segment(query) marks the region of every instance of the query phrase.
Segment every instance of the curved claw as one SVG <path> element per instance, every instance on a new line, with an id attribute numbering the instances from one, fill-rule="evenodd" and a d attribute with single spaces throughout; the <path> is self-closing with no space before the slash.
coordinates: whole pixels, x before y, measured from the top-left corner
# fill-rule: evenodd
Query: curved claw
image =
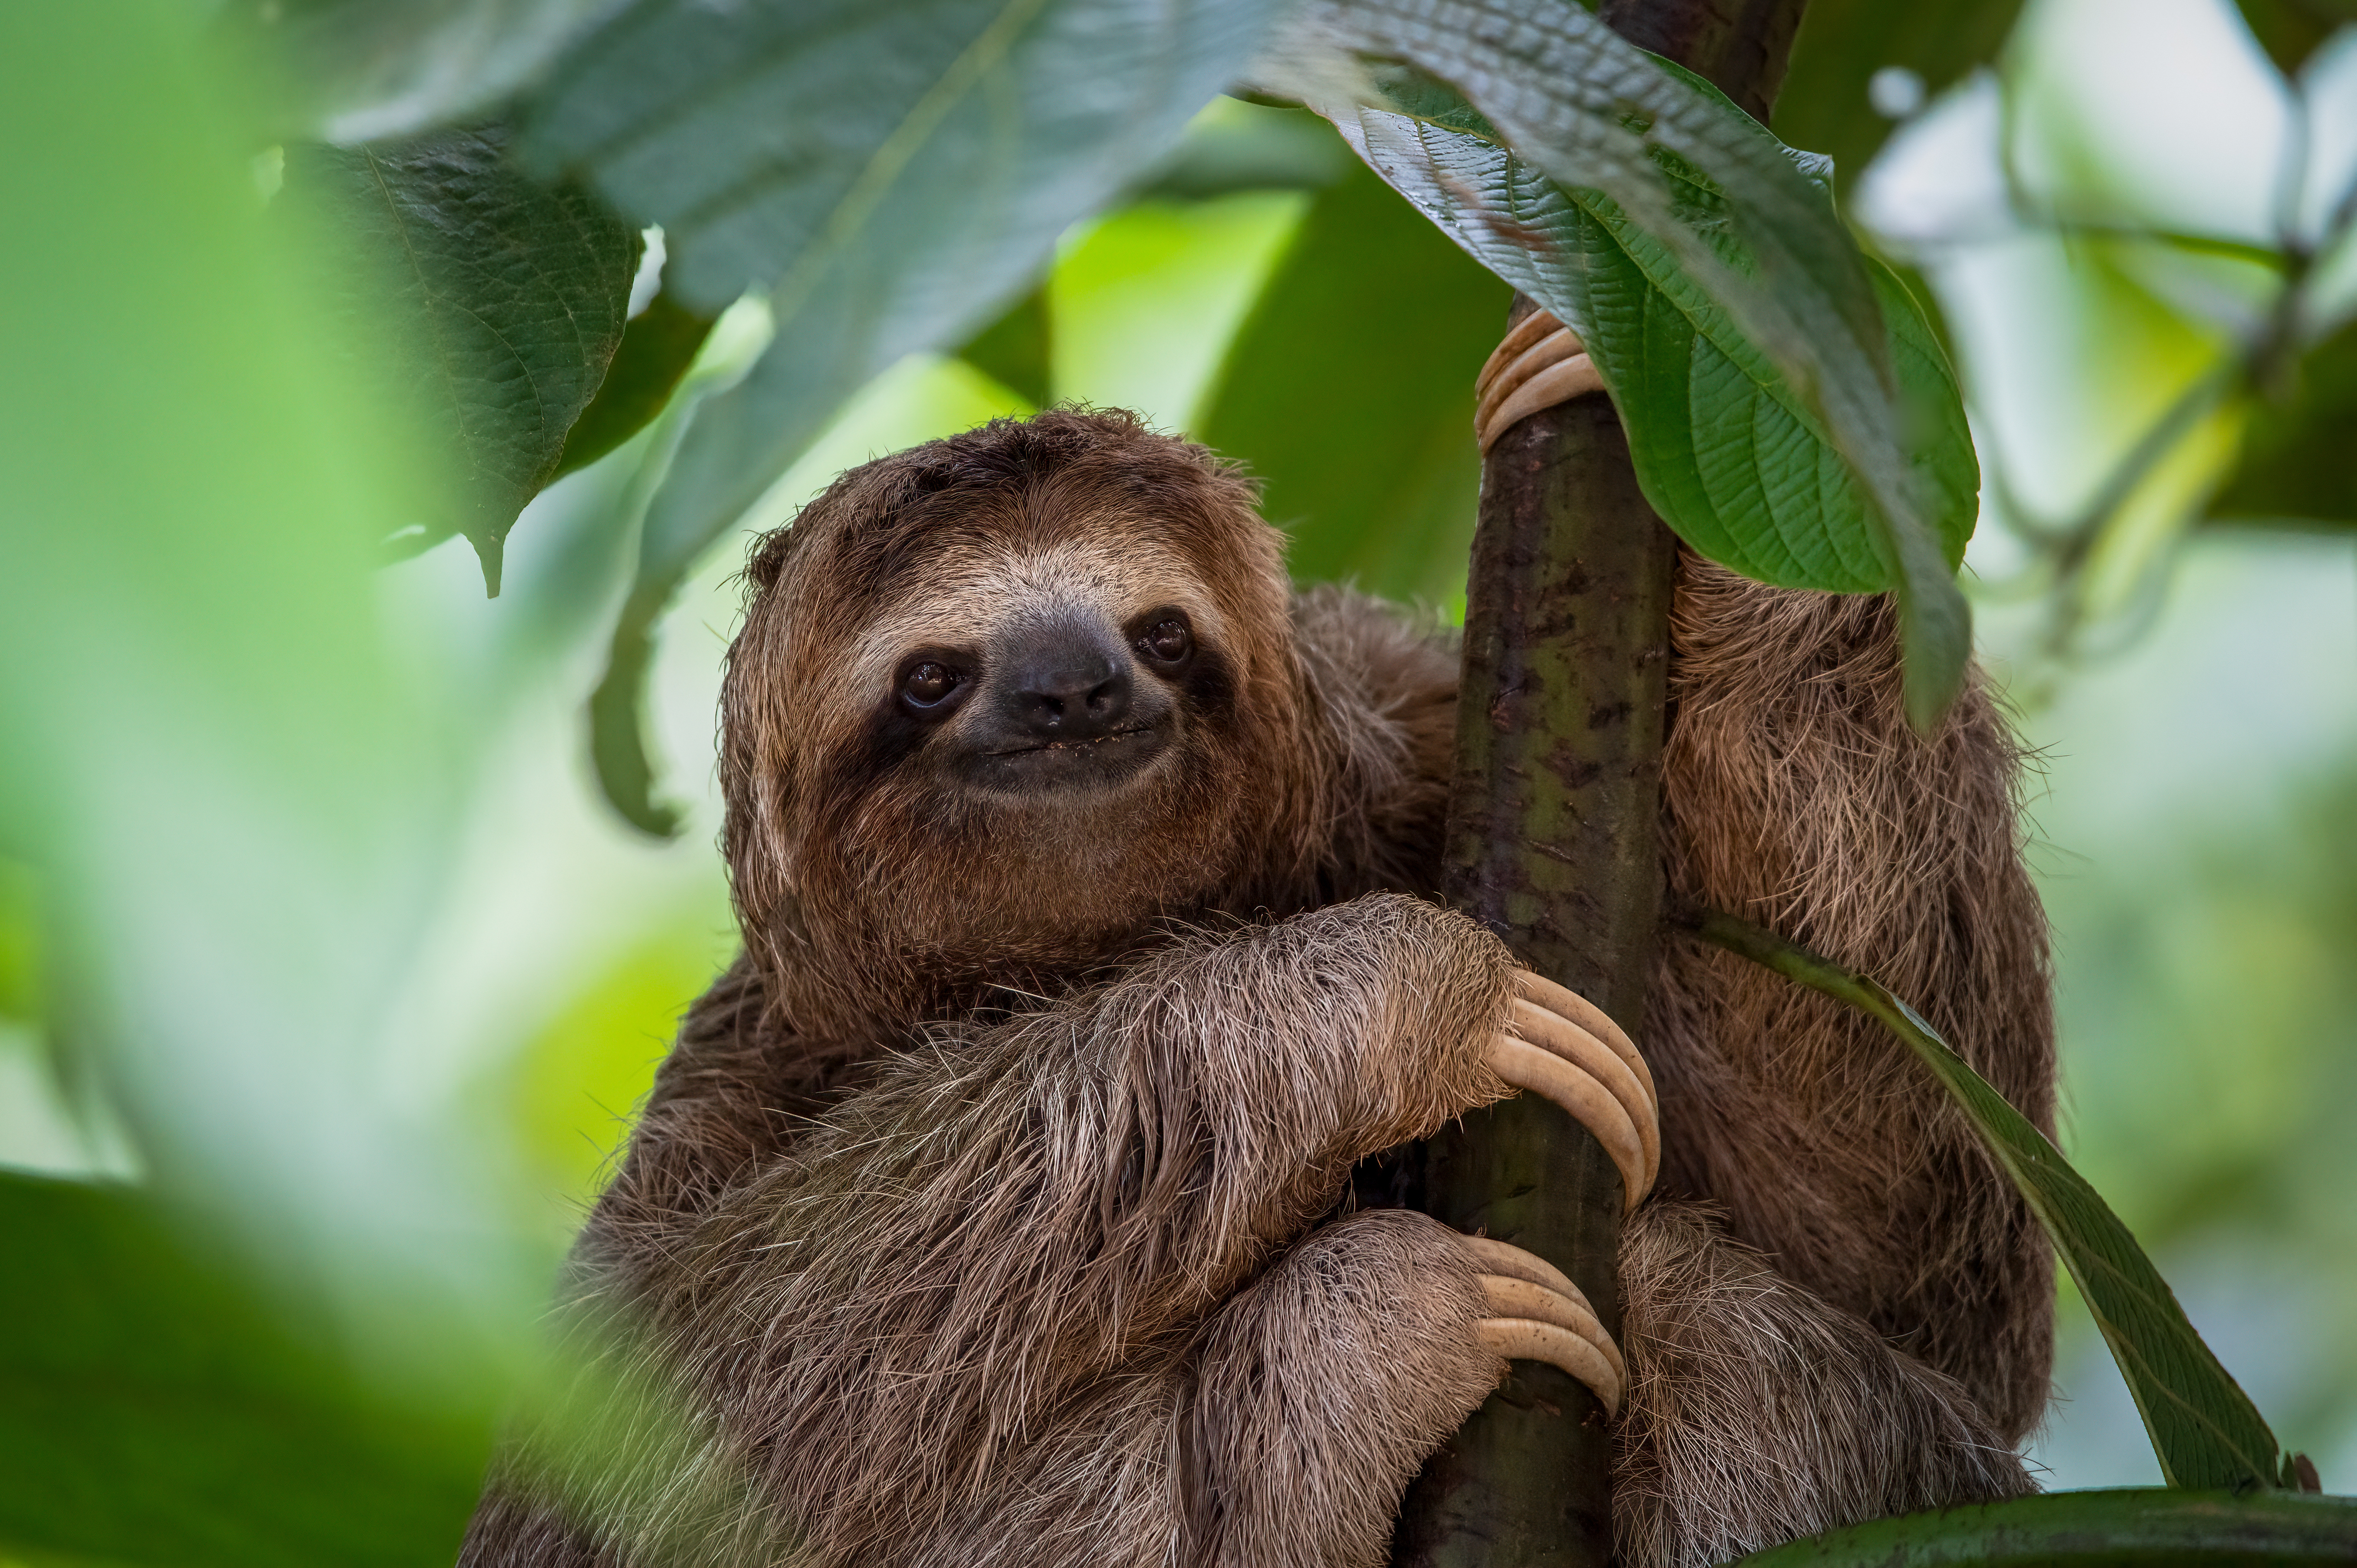
<path id="1" fill-rule="evenodd" d="M 1464 1239 L 1482 1271 L 1478 1276 L 1492 1316 L 1477 1320 L 1476 1334 L 1486 1347 L 1510 1359 L 1536 1359 L 1556 1366 L 1592 1390 L 1609 1415 L 1616 1412 L 1628 1380 L 1625 1360 L 1577 1286 L 1546 1262 L 1523 1250 L 1485 1238 Z"/>
<path id="2" fill-rule="evenodd" d="M 1492 1036 L 1484 1054 L 1489 1066 L 1510 1084 L 1552 1100 L 1595 1136 L 1610 1156 L 1623 1181 L 1626 1208 L 1632 1208 L 1652 1188 L 1659 1170 L 1658 1104 L 1650 1075 L 1625 1035 L 1586 999 L 1523 970 L 1515 975 L 1519 994 L 1511 1004 L 1508 1031 Z"/>
<path id="3" fill-rule="evenodd" d="M 1606 387 L 1579 338 L 1547 312 L 1536 310 L 1510 330 L 1478 376 L 1476 427 L 1480 448 L 1485 453 L 1509 428 L 1531 414 Z"/>

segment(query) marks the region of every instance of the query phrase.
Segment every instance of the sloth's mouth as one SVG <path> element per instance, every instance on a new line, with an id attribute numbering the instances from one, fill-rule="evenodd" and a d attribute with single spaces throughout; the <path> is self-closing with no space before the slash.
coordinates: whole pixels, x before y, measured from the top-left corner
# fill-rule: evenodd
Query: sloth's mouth
<path id="1" fill-rule="evenodd" d="M 1171 737 L 1168 724 L 1132 723 L 1097 736 L 1044 740 L 1027 745 L 971 752 L 962 770 L 978 787 L 996 792 L 1039 800 L 1042 795 L 1089 794 L 1119 788 L 1143 774 L 1168 752 Z"/>
<path id="2" fill-rule="evenodd" d="M 1047 741 L 1037 745 L 993 750 L 984 754 L 992 757 L 1005 757 L 1060 751 L 1082 751 L 1156 733 L 1158 726 L 1151 725 L 1139 725 L 1111 731 L 1102 736 L 1080 739 Z"/>

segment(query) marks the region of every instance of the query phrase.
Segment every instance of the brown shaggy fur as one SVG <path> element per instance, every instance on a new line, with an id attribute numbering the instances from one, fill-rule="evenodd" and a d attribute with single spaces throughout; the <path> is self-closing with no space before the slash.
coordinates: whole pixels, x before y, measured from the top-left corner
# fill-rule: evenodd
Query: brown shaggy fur
<path id="1" fill-rule="evenodd" d="M 1483 1301 L 1464 1252 L 1437 1222 L 1401 1210 L 1337 1213 L 1350 1165 L 1503 1092 L 1475 1047 L 1503 1014 L 1510 961 L 1496 939 L 1424 898 L 1434 886 L 1453 726 L 1454 651 L 1373 602 L 1329 589 L 1288 599 L 1276 542 L 1243 483 L 1206 454 L 1114 415 L 1054 413 L 935 443 L 854 470 L 758 550 L 723 701 L 726 846 L 747 950 L 693 1012 L 576 1254 L 567 1322 L 598 1354 L 570 1410 L 502 1459 L 461 1560 L 479 1568 L 602 1564 L 1377 1564 L 1405 1483 L 1502 1372 L 1470 1331 Z M 1629 1229 L 1618 1532 L 1630 1564 L 1701 1563 L 1850 1519 L 2023 1488 L 2008 1444 L 2034 1416 L 2045 1373 L 2045 1261 L 2018 1207 L 1889 1042 L 1706 952 L 1667 954 L 1650 1048 L 1664 1098 L 1664 1187 L 1717 1209 L 1656 1202 Z M 1674 893 L 1765 919 L 1891 979 L 2035 1116 L 2050 1113 L 2041 929 L 2012 852 L 2012 752 L 1977 693 L 1929 746 L 1902 729 L 1889 615 L 1873 602 L 1779 594 L 1690 564 L 1680 596 L 1667 868 Z M 918 647 L 976 647 L 1076 602 L 1125 620 L 1180 606 L 1199 635 L 1166 753 L 1119 790 L 1013 799 L 963 789 L 891 704 L 895 669 Z"/>

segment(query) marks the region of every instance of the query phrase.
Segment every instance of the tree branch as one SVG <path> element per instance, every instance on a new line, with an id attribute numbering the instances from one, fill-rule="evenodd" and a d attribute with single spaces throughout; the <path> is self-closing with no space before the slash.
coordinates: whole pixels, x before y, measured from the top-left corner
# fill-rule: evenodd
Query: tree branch
<path id="1" fill-rule="evenodd" d="M 1588 996 L 1641 1041 L 1660 906 L 1659 799 L 1675 540 L 1641 497 L 1616 411 L 1600 393 L 1532 416 L 1501 437 L 1487 457 L 1469 577 L 1457 751 L 1444 866 L 1444 896 L 1505 938 L 1524 963 Z M 1605 1568 L 1611 1559 L 1610 1432 L 1593 1395 L 1553 1367 L 1517 1362 L 1507 1383 L 1427 1465 L 1405 1498 L 1393 1558 L 1405 1568 Z M 1598 1143 L 1549 1105 L 1520 1099 L 1468 1117 L 1392 1166 L 1393 1194 L 1458 1228 L 1509 1240 L 1556 1262 L 1579 1284 L 1616 1337 L 1622 1327 L 1617 1263 L 1622 1200 L 1620 1178 Z M 1763 121 L 1782 76 L 1804 0 L 1608 0 L 1599 15 L 1625 38 L 1699 71 Z M 1512 320 L 1534 307 L 1518 298 Z"/>

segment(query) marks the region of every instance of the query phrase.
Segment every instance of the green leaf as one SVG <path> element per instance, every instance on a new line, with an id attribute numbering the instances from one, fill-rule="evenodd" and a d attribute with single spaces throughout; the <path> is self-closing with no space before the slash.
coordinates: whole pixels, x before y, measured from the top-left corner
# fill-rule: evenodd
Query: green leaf
<path id="1" fill-rule="evenodd" d="M 2144 1488 L 2055 1493 L 1872 1520 L 1741 1558 L 1743 1568 L 2276 1568 L 2346 1563 L 2357 1555 L 2357 1500 L 2266 1491 L 2248 1493 Z"/>
<path id="2" fill-rule="evenodd" d="M 2266 521 L 2297 521 L 2357 528 L 2357 447 L 2351 435 L 2357 428 L 2357 324 L 2352 324 L 2307 355 L 2298 368 L 2298 386 L 2287 402 L 2260 403 L 2253 408 L 2235 469 L 2210 509 L 2217 517 Z"/>
<path id="3" fill-rule="evenodd" d="M 630 292 L 643 244 L 639 233 L 578 188 L 545 186 L 510 166 L 500 133 L 465 131 L 438 133 L 395 147 L 347 149 L 311 145 L 290 148 L 282 203 L 340 231 L 358 255 L 331 283 L 366 361 L 378 360 L 390 391 L 412 409 L 421 426 L 453 447 L 461 477 L 457 493 L 438 499 L 414 545 L 464 532 L 481 557 L 488 592 L 497 596 L 503 538 L 524 505 L 556 472 L 571 427 L 597 393 L 624 333 Z M 360 323 L 383 328 L 370 338 Z"/>
<path id="4" fill-rule="evenodd" d="M 1371 157 L 1435 222 L 1509 282 L 1543 302 L 1581 337 L 1620 410 L 1641 485 L 1661 516 L 1698 551 L 1744 575 L 1781 586 L 1867 593 L 1895 586 L 1861 490 L 1818 418 L 1727 311 L 1610 198 L 1593 188 L 1559 188 L 1477 133 L 1361 110 L 1357 124 Z M 1946 566 L 1959 563 L 1975 518 L 1978 473 L 1958 387 L 1945 357 L 1912 298 L 1886 269 L 1868 262 L 1902 392 L 1919 431 L 1914 464 Z M 1683 198 L 1700 221 L 1724 213 L 1725 199 L 1712 184 L 1689 171 Z M 1732 265 L 1744 261 L 1724 236 L 1716 242 Z M 1488 220 L 1502 210 L 1512 226 Z"/>
<path id="5" fill-rule="evenodd" d="M 490 109 L 537 75 L 571 41 L 619 7 L 620 0 L 226 0 L 217 22 L 226 39 L 256 56 L 273 90 L 267 110 L 272 124 L 289 135 L 349 144 L 406 135 Z"/>
<path id="6" fill-rule="evenodd" d="M 552 478 L 587 466 L 608 454 L 650 424 L 668 404 L 712 330 L 715 318 L 689 309 L 666 292 L 658 292 L 639 317 L 630 320 L 597 393 L 568 433 Z"/>
<path id="7" fill-rule="evenodd" d="M 1480 483 L 1480 458 L 1472 437 L 1473 379 L 1504 323 L 1511 293 L 1361 166 L 1316 199 L 1283 261 L 1232 345 L 1200 425 L 1201 438 L 1263 480 L 1265 513 L 1291 533 L 1290 566 L 1298 581 L 1347 579 L 1394 599 L 1444 600 L 1461 592 Z"/>
<path id="8" fill-rule="evenodd" d="M 1268 0 L 875 0 L 716 6 L 695 0 L 640 0 L 568 58 L 524 116 L 523 146 L 542 168 L 576 172 L 630 216 L 665 228 L 669 285 L 692 307 L 715 310 L 749 288 L 766 292 L 777 332 L 768 355 L 737 387 L 705 403 L 685 435 L 643 524 L 631 624 L 618 628 L 617 651 L 632 655 L 685 573 L 799 455 L 846 396 L 906 354 L 955 343 L 990 319 L 1041 274 L 1062 231 L 1147 174 L 1170 152 L 1191 116 L 1233 79 L 1259 40 Z M 602 721 L 636 709 L 636 693 L 611 694 L 630 661 L 611 665 L 597 710 Z M 605 756 L 636 742 L 608 730 L 596 743 Z"/>
<path id="9" fill-rule="evenodd" d="M 2169 1486 L 2196 1488 L 2293 1486 L 2295 1470 L 2255 1406 L 2195 1332 L 2169 1287 L 2117 1217 L 2045 1136 L 1965 1063 L 1917 1014 L 1878 983 L 1734 917 L 1711 911 L 1694 925 L 1701 937 L 1878 1018 L 1914 1052 L 1949 1093 L 2047 1231 L 2102 1331 L 2141 1414 Z"/>
<path id="10" fill-rule="evenodd" d="M 319 1563 L 403 1568 L 451 1560 L 475 1500 L 490 1444 L 489 1427 L 406 1413 L 359 1382 L 325 1347 L 334 1342 L 321 1323 L 300 1334 L 282 1324 L 283 1308 L 222 1266 L 227 1249 L 196 1240 L 136 1190 L 0 1173 L 0 1236 L 7 1237 L 9 1284 L 0 1300 L 0 1541 L 15 1547 L 178 1568 L 308 1568 Z"/>
<path id="11" fill-rule="evenodd" d="M 1970 648 L 1969 614 L 1948 566 L 1910 450 L 1907 402 L 1893 361 L 1874 275 L 1824 190 L 1770 134 L 1697 78 L 1631 46 L 1586 12 L 1553 0 L 1321 0 L 1302 7 L 1255 73 L 1335 117 L 1377 170 L 1450 226 L 1482 230 L 1485 261 L 1505 250 L 1572 266 L 1537 223 L 1549 198 L 1505 152 L 1508 147 L 1559 188 L 1594 188 L 1663 249 L 1778 370 L 1857 478 L 1879 556 L 1894 575 L 1900 605 L 1910 719 L 1928 729 L 1959 692 Z M 1413 119 L 1388 113 L 1400 91 L 1441 84 L 1464 95 L 1473 114 L 1443 122 L 1426 107 Z M 1696 199 L 1714 188 L 1721 201 Z"/>
<path id="12" fill-rule="evenodd" d="M 1926 100 L 1997 57 L 2021 8 L 2021 0 L 1911 0 L 1900 5 L 1883 0 L 1810 0 L 1793 44 L 1790 67 L 1773 112 L 1772 129 L 1786 143 L 1822 151 L 1847 178 L 1863 172 L 1896 124 L 1869 102 L 1868 84 L 1878 71 L 1892 67 L 1910 72 L 1921 81 Z"/>

